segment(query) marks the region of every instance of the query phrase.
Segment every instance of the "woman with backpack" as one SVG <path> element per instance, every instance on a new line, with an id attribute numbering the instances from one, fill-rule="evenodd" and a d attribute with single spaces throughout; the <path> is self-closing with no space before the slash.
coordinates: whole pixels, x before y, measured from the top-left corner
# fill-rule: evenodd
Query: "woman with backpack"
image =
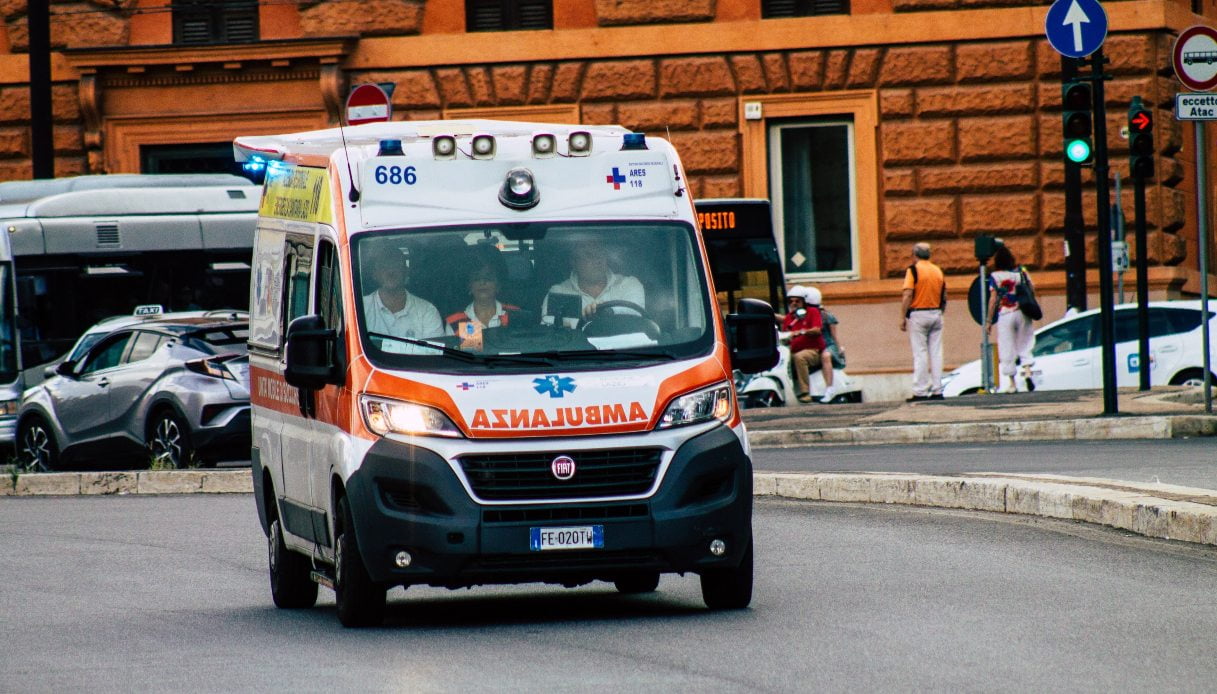
<path id="1" fill-rule="evenodd" d="M 1028 390 L 1034 390 L 1031 368 L 1035 360 L 1032 354 L 1035 337 L 1031 319 L 1021 310 L 1018 297 L 1020 290 L 1034 292 L 1034 286 L 1024 269 L 1018 264 L 1012 252 L 1006 246 L 1000 246 L 993 255 L 994 267 L 988 278 L 989 293 L 988 312 L 985 328 L 987 333 L 996 321 L 1000 374 L 1008 379 L 1008 384 L 998 391 L 1002 393 L 1012 393 L 1017 391 L 1016 374 L 1016 359 L 1019 365 L 1020 376 L 1026 380 Z"/>

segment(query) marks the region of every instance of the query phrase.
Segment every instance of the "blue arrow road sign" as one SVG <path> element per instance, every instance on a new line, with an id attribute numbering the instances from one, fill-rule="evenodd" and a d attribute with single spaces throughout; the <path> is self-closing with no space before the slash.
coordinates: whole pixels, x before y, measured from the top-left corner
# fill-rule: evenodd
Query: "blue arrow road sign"
<path id="1" fill-rule="evenodd" d="M 1045 20 L 1045 28 L 1047 39 L 1055 50 L 1066 57 L 1079 58 L 1091 54 L 1101 46 L 1106 36 L 1108 27 L 1107 15 L 1097 0 L 1056 0 L 1048 10 Z"/>

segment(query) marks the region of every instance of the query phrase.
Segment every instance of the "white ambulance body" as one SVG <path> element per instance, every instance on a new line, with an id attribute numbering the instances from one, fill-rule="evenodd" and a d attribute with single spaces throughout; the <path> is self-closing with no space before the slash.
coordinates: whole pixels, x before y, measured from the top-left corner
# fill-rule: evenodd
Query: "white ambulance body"
<path id="1" fill-rule="evenodd" d="M 260 518 L 269 540 L 272 593 L 277 606 L 314 605 L 318 582 L 335 590 L 340 620 L 349 626 L 379 623 L 388 587 L 411 584 L 449 586 L 540 581 L 571 585 L 606 579 L 625 592 L 654 591 L 662 572 L 697 572 L 710 608 L 747 606 L 752 587 L 751 462 L 731 380 L 732 368 L 767 369 L 775 357 L 772 312 L 759 301 L 726 320 L 720 315 L 680 161 L 669 143 L 617 128 L 478 121 L 383 123 L 271 137 L 241 137 L 234 143 L 237 159 L 267 168 L 253 256 L 250 339 L 254 478 Z"/>

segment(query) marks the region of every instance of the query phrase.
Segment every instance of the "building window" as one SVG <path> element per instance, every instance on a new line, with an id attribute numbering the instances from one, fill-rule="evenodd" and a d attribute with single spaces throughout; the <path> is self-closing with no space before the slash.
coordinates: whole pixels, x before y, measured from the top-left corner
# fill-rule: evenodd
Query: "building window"
<path id="1" fill-rule="evenodd" d="M 850 10 L 849 0 L 762 0 L 762 18 L 783 18 L 838 14 L 849 14 Z"/>
<path id="2" fill-rule="evenodd" d="M 518 30 L 538 30 L 553 29 L 552 0 L 466 0 L 466 24 L 468 32 Z"/>
<path id="3" fill-rule="evenodd" d="M 854 277 L 858 275 L 857 229 L 854 159 L 854 126 L 852 120 L 778 121 L 769 125 L 768 144 L 770 170 L 769 185 L 780 250 L 786 274 Z"/>
<path id="4" fill-rule="evenodd" d="M 250 43 L 258 40 L 258 0 L 173 0 L 172 5 L 174 36 L 174 44 L 207 44 Z"/>

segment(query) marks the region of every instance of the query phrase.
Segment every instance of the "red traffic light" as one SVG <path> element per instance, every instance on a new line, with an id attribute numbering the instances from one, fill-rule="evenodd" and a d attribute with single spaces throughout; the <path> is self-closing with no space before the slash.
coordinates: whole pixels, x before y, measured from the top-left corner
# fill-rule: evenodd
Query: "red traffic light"
<path id="1" fill-rule="evenodd" d="M 1149 132 L 1152 128 L 1152 114 L 1148 111 L 1141 110 L 1132 113 L 1129 118 L 1129 122 L 1131 130 L 1138 133 Z"/>

